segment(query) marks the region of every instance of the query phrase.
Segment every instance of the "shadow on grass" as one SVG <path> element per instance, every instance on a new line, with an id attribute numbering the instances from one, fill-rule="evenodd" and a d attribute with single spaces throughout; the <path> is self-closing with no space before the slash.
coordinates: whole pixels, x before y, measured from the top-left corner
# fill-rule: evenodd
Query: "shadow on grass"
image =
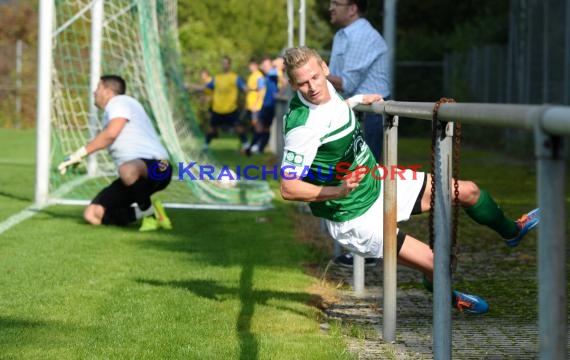
<path id="1" fill-rule="evenodd" d="M 12 329 L 28 329 L 42 327 L 50 325 L 45 322 L 37 321 L 33 321 L 13 318 L 5 317 L 0 317 L 0 328 L 2 332 Z"/>
<path id="2" fill-rule="evenodd" d="M 36 321 L 4 316 L 0 316 L 0 354 L 0 358 L 13 358 L 10 356 L 22 355 L 21 350 L 31 344 L 35 344 L 41 348 L 49 349 L 55 346 L 65 346 L 70 336 L 76 336 L 82 330 L 72 326 L 68 326 L 58 322 L 46 321 Z"/>
<path id="3" fill-rule="evenodd" d="M 270 299 L 275 299 L 286 300 L 306 304 L 312 297 L 312 295 L 302 292 L 267 291 L 253 289 L 254 265 L 250 263 L 243 264 L 239 282 L 239 288 L 234 288 L 218 284 L 215 282 L 203 280 L 167 281 L 140 279 L 135 279 L 139 283 L 155 286 L 161 286 L 187 290 L 199 296 L 218 301 L 222 301 L 225 296 L 236 296 L 240 299 L 241 306 L 236 325 L 236 331 L 240 341 L 240 359 L 257 359 L 259 351 L 258 341 L 251 329 L 251 325 L 255 310 L 255 305 L 266 305 Z M 299 311 L 289 308 L 284 310 L 293 312 L 299 315 L 307 316 Z"/>
<path id="4" fill-rule="evenodd" d="M 70 208 L 65 209 L 65 211 L 51 210 L 49 208 L 45 208 L 40 210 L 34 210 L 39 214 L 45 215 L 51 218 L 64 219 L 70 219 L 75 220 L 75 223 L 88 225 L 83 218 L 83 208 L 77 208 L 77 211 L 69 212 Z"/>
<path id="5" fill-rule="evenodd" d="M 32 197 L 27 197 L 14 194 L 3 191 L 0 190 L 0 196 L 15 200 L 26 202 L 31 202 L 33 201 Z"/>
<path id="6" fill-rule="evenodd" d="M 213 281 L 196 279 L 168 281 L 149 279 L 135 279 L 138 283 L 186 290 L 198 296 L 217 301 L 223 301 L 228 298 L 237 298 L 240 302 L 240 309 L 235 328 L 240 344 L 240 359 L 259 359 L 259 340 L 251 329 L 256 306 L 265 305 L 272 299 L 288 301 L 295 303 L 308 304 L 315 296 L 305 292 L 291 292 L 254 289 L 254 279 L 256 267 L 298 268 L 297 262 L 301 254 L 292 249 L 294 239 L 291 233 L 291 222 L 282 206 L 276 206 L 276 209 L 261 212 L 195 211 L 168 211 L 174 226 L 171 241 L 153 240 L 138 242 L 138 246 L 173 252 L 188 254 L 194 262 L 223 267 L 232 267 L 237 266 L 241 269 L 238 288 Z M 213 141 L 215 149 L 213 157 L 219 165 L 226 165 L 233 169 L 238 165 L 262 165 L 274 161 L 273 156 L 266 154 L 249 158 L 239 153 L 239 143 L 235 135 L 225 135 Z M 281 309 L 303 316 L 308 315 L 292 307 Z"/>

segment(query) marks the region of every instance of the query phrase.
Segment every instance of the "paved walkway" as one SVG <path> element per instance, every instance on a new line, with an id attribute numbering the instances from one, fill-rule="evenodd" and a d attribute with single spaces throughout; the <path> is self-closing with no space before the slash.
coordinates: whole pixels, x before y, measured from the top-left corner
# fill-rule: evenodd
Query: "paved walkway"
<path id="1" fill-rule="evenodd" d="M 397 340 L 395 345 L 384 343 L 381 338 L 382 330 L 382 310 L 381 265 L 372 269 L 366 268 L 366 294 L 362 297 L 357 297 L 349 290 L 341 291 L 341 301 L 330 306 L 326 311 L 327 317 L 348 322 L 371 325 L 377 330 L 375 336 L 369 336 L 365 339 L 350 339 L 350 348 L 362 359 L 384 359 L 387 353 L 394 359 L 432 359 L 432 295 L 426 291 L 415 289 L 398 289 L 397 306 Z M 495 317 L 487 315 L 480 316 L 466 315 L 454 311 L 452 319 L 452 358 L 460 359 L 538 359 L 538 329 L 535 313 L 524 317 Z M 352 270 L 332 265 L 328 270 L 326 277 L 352 284 Z M 420 274 L 399 266 L 398 273 L 398 282 L 420 281 Z M 570 351 L 567 355 L 570 360 Z"/>

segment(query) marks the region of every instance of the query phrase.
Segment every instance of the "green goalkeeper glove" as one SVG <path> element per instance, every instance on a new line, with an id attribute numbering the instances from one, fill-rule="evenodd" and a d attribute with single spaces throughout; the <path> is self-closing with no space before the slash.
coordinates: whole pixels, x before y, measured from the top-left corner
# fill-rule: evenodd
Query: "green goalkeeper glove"
<path id="1" fill-rule="evenodd" d="M 66 172 L 68 167 L 80 163 L 84 157 L 88 155 L 86 148 L 84 146 L 79 149 L 65 158 L 63 162 L 61 162 L 58 166 L 58 170 L 60 171 L 61 175 L 65 175 Z"/>

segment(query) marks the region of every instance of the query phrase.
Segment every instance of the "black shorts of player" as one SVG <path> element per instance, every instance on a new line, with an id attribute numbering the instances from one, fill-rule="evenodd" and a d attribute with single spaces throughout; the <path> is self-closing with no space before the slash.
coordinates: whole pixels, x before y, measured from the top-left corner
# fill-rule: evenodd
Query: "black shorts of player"
<path id="1" fill-rule="evenodd" d="M 427 180 L 427 173 L 423 181 L 422 187 L 414 204 L 414 206 L 412 210 L 412 215 L 422 214 L 421 213 L 421 202 L 423 195 L 425 191 Z M 406 234 L 402 231 L 400 229 L 397 235 L 397 252 L 399 253 L 400 250 L 403 245 L 405 238 Z"/>
<path id="2" fill-rule="evenodd" d="M 129 194 L 128 188 L 120 178 L 115 180 L 108 186 L 98 193 L 91 203 L 100 205 L 107 209 L 112 208 L 121 208 L 130 207 L 132 203 L 136 202 Z M 155 175 L 144 178 L 147 182 L 149 191 L 148 197 L 149 196 L 167 187 L 171 181 L 172 168 L 169 162 L 165 160 L 144 159 L 140 159 L 145 163 L 148 169 L 153 169 Z M 166 165 L 157 166 L 159 162 Z"/>
<path id="3" fill-rule="evenodd" d="M 229 126 L 233 127 L 239 124 L 240 120 L 238 110 L 227 114 L 222 114 L 212 111 L 211 116 L 211 121 L 210 123 L 212 127 L 218 127 Z"/>
<path id="4" fill-rule="evenodd" d="M 275 105 L 271 105 L 273 106 L 263 106 L 259 114 L 259 120 L 260 124 L 266 128 L 270 128 L 272 124 L 273 120 L 275 116 Z"/>

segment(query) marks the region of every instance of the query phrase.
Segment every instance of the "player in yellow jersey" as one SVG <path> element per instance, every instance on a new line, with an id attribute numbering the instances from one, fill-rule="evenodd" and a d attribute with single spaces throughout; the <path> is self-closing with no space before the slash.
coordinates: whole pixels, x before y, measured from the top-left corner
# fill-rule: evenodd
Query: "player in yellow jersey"
<path id="1" fill-rule="evenodd" d="M 256 59 L 251 58 L 248 66 L 250 73 L 247 80 L 247 84 L 248 92 L 246 96 L 246 106 L 247 116 L 250 121 L 252 127 L 256 127 L 259 120 L 259 113 L 262 107 L 265 88 L 264 79 L 264 74 L 260 70 Z"/>
<path id="2" fill-rule="evenodd" d="M 210 124 L 206 136 L 206 141 L 203 149 L 206 151 L 212 139 L 218 136 L 219 127 L 224 126 L 228 126 L 233 127 L 241 142 L 243 149 L 247 148 L 247 138 L 243 127 L 240 123 L 238 107 L 238 99 L 239 91 L 248 92 L 247 85 L 239 75 L 231 70 L 231 60 L 228 56 L 224 56 L 222 60 L 222 72 L 214 76 L 212 80 L 207 84 L 202 86 L 192 86 L 192 89 L 204 91 L 208 89 L 212 89 L 212 103 Z"/>

